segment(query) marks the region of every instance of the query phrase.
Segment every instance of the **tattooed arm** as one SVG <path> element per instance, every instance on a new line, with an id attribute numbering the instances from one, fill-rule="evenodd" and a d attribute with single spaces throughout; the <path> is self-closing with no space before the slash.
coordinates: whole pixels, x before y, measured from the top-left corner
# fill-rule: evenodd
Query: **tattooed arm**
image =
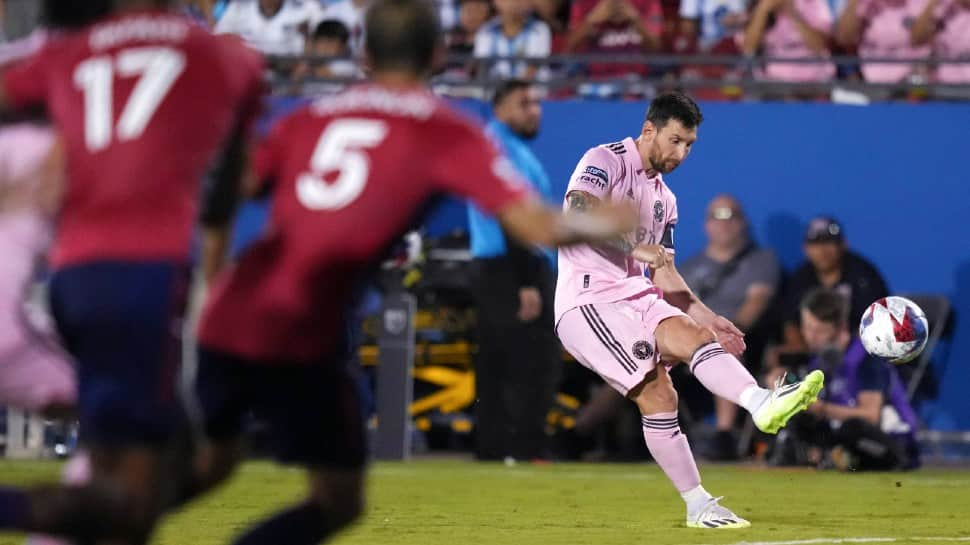
<path id="1" fill-rule="evenodd" d="M 586 213 L 596 208 L 600 205 L 600 200 L 596 197 L 584 191 L 578 190 L 572 190 L 567 194 L 568 212 L 577 214 Z M 631 254 L 634 249 L 633 245 L 621 236 L 614 239 L 597 244 L 597 247 L 621 252 L 624 254 Z"/>
<path id="2" fill-rule="evenodd" d="M 654 270 L 664 267 L 669 261 L 670 257 L 663 246 L 655 244 L 642 244 L 636 245 L 630 242 L 625 237 L 621 236 L 597 244 L 596 247 L 603 250 L 615 251 L 627 255 L 650 266 Z M 587 213 L 601 205 L 601 201 L 596 197 L 584 191 L 572 190 L 567 195 L 568 213 L 578 214 Z"/>

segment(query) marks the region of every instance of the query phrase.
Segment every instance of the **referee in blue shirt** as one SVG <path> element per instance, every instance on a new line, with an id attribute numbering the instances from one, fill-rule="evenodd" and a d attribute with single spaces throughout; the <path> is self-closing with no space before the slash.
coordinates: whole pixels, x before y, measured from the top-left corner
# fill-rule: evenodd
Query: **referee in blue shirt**
<path id="1" fill-rule="evenodd" d="M 476 361 L 476 454 L 479 459 L 494 460 L 510 457 L 523 460 L 547 457 L 545 441 L 545 417 L 553 402 L 561 373 L 559 345 L 553 330 L 554 252 L 521 246 L 505 234 L 495 219 L 470 204 L 468 208 L 471 249 L 476 277 L 473 283 L 478 313 L 479 349 Z M 548 200 L 553 201 L 550 182 L 544 169 L 526 143 L 538 134 L 542 108 L 532 85 L 521 80 L 507 80 L 496 89 L 492 102 L 493 118 L 487 128 L 494 141 L 533 188 Z"/>

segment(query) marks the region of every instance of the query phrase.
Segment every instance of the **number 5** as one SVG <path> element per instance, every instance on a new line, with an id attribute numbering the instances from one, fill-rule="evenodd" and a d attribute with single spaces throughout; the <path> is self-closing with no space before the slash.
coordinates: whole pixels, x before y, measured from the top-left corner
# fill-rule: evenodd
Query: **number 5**
<path id="1" fill-rule="evenodd" d="M 378 146 L 386 137 L 388 129 L 385 122 L 377 120 L 348 118 L 332 121 L 323 132 L 314 150 L 310 163 L 311 171 L 301 174 L 298 179 L 296 189 L 299 202 L 311 210 L 335 210 L 348 205 L 360 195 L 366 185 L 370 167 L 370 158 L 364 150 Z M 327 174 L 334 171 L 339 173 L 335 181 L 330 184 L 322 178 Z"/>

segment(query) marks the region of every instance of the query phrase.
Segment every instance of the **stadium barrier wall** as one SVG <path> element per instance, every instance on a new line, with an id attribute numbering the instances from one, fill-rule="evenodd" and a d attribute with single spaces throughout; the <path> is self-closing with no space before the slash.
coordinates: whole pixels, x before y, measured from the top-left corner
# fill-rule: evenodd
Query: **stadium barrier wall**
<path id="1" fill-rule="evenodd" d="M 677 195 L 680 220 L 676 240 L 681 260 L 703 249 L 703 215 L 707 202 L 720 192 L 738 196 L 749 216 L 756 240 L 775 250 L 788 271 L 802 261 L 801 239 L 806 222 L 815 214 L 832 214 L 844 223 L 849 245 L 875 263 L 883 273 L 893 292 L 938 292 L 950 296 L 956 316 L 952 338 L 938 346 L 933 368 L 939 384 L 939 400 L 923 405 L 922 415 L 931 428 L 941 430 L 970 429 L 970 397 L 964 393 L 970 382 L 970 191 L 967 186 L 970 160 L 970 104 L 948 103 L 909 104 L 889 103 L 862 107 L 825 104 L 745 103 L 703 103 L 705 120 L 689 160 L 665 179 Z M 561 195 L 577 160 L 589 147 L 638 134 L 645 114 L 645 102 L 554 101 L 545 103 L 542 131 L 532 145 Z M 425 224 L 431 234 L 440 234 L 466 224 L 461 203 L 444 202 Z M 240 218 L 240 239 L 246 239 L 258 231 L 266 211 L 250 205 Z M 459 106 L 483 118 L 488 106 L 477 101 L 463 101 Z M 277 114 L 291 108 L 296 102 L 282 99 L 270 111 Z"/>

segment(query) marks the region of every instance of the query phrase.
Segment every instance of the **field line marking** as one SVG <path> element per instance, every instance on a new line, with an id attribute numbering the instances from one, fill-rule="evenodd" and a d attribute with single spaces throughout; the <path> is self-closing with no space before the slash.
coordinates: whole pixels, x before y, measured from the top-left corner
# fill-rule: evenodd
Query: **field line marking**
<path id="1" fill-rule="evenodd" d="M 919 541 L 932 542 L 970 542 L 970 536 L 964 537 L 925 537 L 866 537 L 844 538 L 819 538 L 796 540 L 768 541 L 744 541 L 728 544 L 726 545 L 801 545 L 834 544 L 873 543 L 886 543 Z"/>

